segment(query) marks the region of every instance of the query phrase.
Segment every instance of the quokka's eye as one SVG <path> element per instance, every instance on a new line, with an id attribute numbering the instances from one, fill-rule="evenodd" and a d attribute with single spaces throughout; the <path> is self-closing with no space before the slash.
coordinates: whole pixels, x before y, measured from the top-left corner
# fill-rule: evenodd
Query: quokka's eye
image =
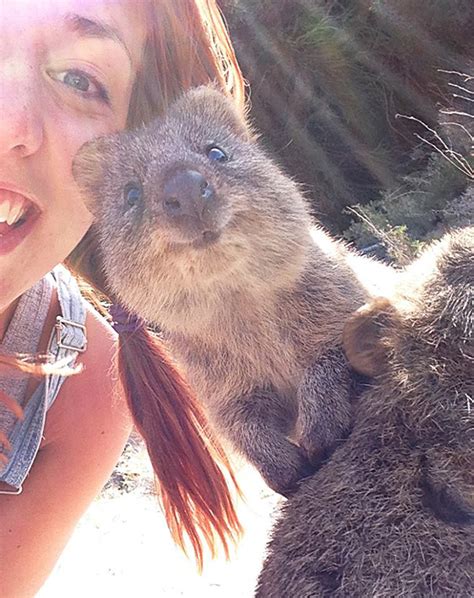
<path id="1" fill-rule="evenodd" d="M 143 195 L 143 189 L 140 183 L 134 182 L 130 182 L 125 186 L 124 191 L 124 197 L 127 207 L 131 208 L 137 205 L 142 201 Z"/>
<path id="2" fill-rule="evenodd" d="M 209 146 L 206 148 L 207 157 L 212 161 L 222 162 L 221 163 L 228 161 L 228 157 L 227 155 L 222 149 L 217 146 L 213 145 Z"/>

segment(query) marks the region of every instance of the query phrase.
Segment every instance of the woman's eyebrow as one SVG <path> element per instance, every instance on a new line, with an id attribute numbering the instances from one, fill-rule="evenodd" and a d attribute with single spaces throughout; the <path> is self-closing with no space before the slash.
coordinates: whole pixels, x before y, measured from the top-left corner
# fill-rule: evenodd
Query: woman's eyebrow
<path id="1" fill-rule="evenodd" d="M 67 28 L 83 37 L 88 37 L 110 39 L 119 43 L 125 50 L 131 63 L 133 64 L 132 56 L 119 30 L 110 25 L 98 20 L 93 20 L 74 13 L 69 13 L 64 18 Z"/>

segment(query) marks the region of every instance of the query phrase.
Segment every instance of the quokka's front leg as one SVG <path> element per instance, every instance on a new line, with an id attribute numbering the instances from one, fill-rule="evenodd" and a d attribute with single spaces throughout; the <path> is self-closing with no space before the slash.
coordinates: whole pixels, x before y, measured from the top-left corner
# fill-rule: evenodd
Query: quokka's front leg
<path id="1" fill-rule="evenodd" d="M 351 370 L 348 362 L 341 348 L 335 348 L 325 353 L 307 368 L 297 392 L 298 414 L 296 426 L 296 436 L 298 443 L 305 452 L 310 462 L 315 465 L 319 462 L 329 448 L 346 437 L 351 425 L 352 416 L 351 393 L 353 387 Z"/>
<path id="2" fill-rule="evenodd" d="M 211 412 L 216 425 L 232 443 L 235 449 L 242 453 L 258 470 L 271 489 L 288 497 L 296 488 L 298 481 L 312 473 L 312 469 L 303 451 L 297 446 L 288 440 L 289 427 L 295 416 L 287 402 L 270 389 L 256 389 L 251 393 L 230 399 Z"/>

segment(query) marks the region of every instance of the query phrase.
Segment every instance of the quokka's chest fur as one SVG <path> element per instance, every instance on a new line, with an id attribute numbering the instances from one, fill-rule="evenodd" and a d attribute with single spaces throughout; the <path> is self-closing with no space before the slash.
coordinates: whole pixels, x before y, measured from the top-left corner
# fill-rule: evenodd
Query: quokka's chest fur
<path id="1" fill-rule="evenodd" d="M 263 319 L 269 315 L 257 310 L 252 320 L 241 321 L 241 315 L 233 312 L 231 317 L 214 322 L 215 331 L 206 330 L 207 334 L 197 335 L 170 333 L 167 339 L 170 347 L 184 371 L 187 379 L 203 401 L 207 405 L 249 392 L 255 388 L 271 386 L 281 394 L 292 397 L 304 366 L 298 359 L 298 351 L 294 341 L 288 334 L 287 326 L 276 326 L 274 321 L 270 322 Z"/>
<path id="2" fill-rule="evenodd" d="M 228 297 L 210 307 L 211 313 L 204 314 L 200 309 L 190 318 L 196 323 L 193 331 L 170 332 L 167 337 L 171 349 L 183 368 L 187 378 L 204 402 L 208 404 L 241 395 L 260 387 L 271 387 L 291 401 L 295 399 L 295 394 L 304 372 L 320 355 L 341 344 L 342 328 L 347 315 L 362 303 L 364 295 L 347 275 L 345 283 L 338 272 L 339 286 L 333 279 L 322 287 L 317 279 L 320 275 L 316 264 L 310 264 L 293 288 L 276 292 L 269 290 L 268 295 L 254 296 L 249 292 L 246 296 Z"/>

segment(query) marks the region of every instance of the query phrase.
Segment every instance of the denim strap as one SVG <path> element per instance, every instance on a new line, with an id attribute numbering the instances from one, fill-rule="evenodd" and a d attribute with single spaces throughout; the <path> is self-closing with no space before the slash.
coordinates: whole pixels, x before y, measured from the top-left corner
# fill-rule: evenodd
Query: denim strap
<path id="1" fill-rule="evenodd" d="M 12 489 L 0 491 L 0 493 L 17 494 L 21 492 L 23 483 L 30 470 L 40 446 L 45 424 L 46 413 L 58 395 L 61 387 L 66 377 L 54 374 L 46 377 L 37 388 L 24 407 L 24 420 L 16 420 L 8 436 L 12 447 L 8 462 L 0 473 L 0 481 L 6 482 Z M 57 319 L 55 327 L 52 332 L 48 348 L 48 353 L 53 363 L 59 360 L 66 359 L 69 366 L 73 366 L 79 353 L 85 351 L 87 344 L 85 324 L 86 315 L 85 302 L 81 295 L 75 279 L 63 266 L 57 266 L 51 274 L 56 285 L 61 312 Z M 25 315 L 31 322 L 31 313 Z"/>

